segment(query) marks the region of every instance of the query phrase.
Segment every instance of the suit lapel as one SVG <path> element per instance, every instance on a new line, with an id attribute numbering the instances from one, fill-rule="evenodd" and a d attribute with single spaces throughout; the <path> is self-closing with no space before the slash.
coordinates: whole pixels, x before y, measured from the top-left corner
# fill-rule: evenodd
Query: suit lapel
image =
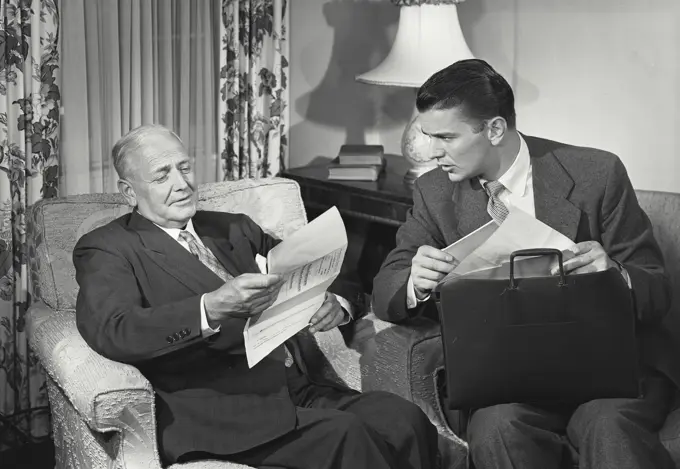
<path id="1" fill-rule="evenodd" d="M 193 219 L 193 224 L 196 231 L 204 245 L 211 251 L 226 270 L 234 277 L 249 272 L 259 272 L 251 252 L 235 249 L 232 243 L 229 239 L 229 228 L 215 223 L 215 220 L 210 220 L 210 216 L 215 216 L 208 212 L 197 211 Z"/>
<path id="2" fill-rule="evenodd" d="M 525 137 L 531 157 L 534 198 L 536 218 L 575 242 L 581 215 L 581 211 L 568 200 L 570 194 L 574 186 L 574 181 L 559 162 L 551 150 L 543 148 L 533 140 Z"/>
<path id="3" fill-rule="evenodd" d="M 185 249 L 174 239 L 154 224 L 133 210 L 128 227 L 139 235 L 144 251 L 149 258 L 165 271 L 197 294 L 217 289 L 223 284 L 222 280 L 206 267 L 194 256 Z"/>
<path id="4" fill-rule="evenodd" d="M 465 236 L 491 220 L 491 218 L 486 209 L 488 201 L 488 196 L 477 179 L 461 182 L 454 187 L 453 196 L 455 215 L 458 222 L 457 230 L 460 237 Z"/>
<path id="5" fill-rule="evenodd" d="M 199 231 L 197 230 L 202 242 L 215 256 L 221 264 L 231 275 L 235 277 L 239 275 L 243 272 L 234 261 L 233 256 L 234 251 L 233 247 L 229 241 L 225 239 L 217 239 L 210 236 L 201 235 Z"/>

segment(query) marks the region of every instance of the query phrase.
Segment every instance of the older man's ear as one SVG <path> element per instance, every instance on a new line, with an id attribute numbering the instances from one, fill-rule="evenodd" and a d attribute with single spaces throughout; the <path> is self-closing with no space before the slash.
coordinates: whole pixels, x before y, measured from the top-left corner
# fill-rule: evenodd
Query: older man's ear
<path id="1" fill-rule="evenodd" d="M 125 199 L 127 204 L 133 207 L 137 206 L 137 201 L 135 192 L 130 182 L 124 179 L 119 179 L 117 182 L 117 186 L 119 191 Z"/>

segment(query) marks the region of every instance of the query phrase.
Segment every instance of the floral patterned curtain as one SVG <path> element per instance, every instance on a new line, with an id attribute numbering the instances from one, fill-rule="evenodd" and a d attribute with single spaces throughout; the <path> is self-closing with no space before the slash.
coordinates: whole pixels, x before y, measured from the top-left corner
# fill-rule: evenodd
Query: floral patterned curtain
<path id="1" fill-rule="evenodd" d="M 287 167 L 287 133 L 289 95 L 288 90 L 288 40 L 289 18 L 286 0 L 223 0 L 221 29 L 222 49 L 220 56 L 220 105 L 219 112 L 223 127 L 219 144 L 225 180 L 274 176 Z"/>
<path id="2" fill-rule="evenodd" d="M 24 328 L 26 312 L 31 300 L 27 260 L 28 250 L 26 242 L 26 214 L 28 207 L 39 199 L 56 196 L 59 173 L 58 158 L 60 95 L 58 86 L 59 36 L 59 15 L 55 0 L 0 0 L 0 16 L 3 20 L 0 36 L 0 391 L 0 442 L 28 440 L 49 434 L 49 417 L 46 411 L 47 401 L 44 376 L 36 358 L 29 349 Z"/>

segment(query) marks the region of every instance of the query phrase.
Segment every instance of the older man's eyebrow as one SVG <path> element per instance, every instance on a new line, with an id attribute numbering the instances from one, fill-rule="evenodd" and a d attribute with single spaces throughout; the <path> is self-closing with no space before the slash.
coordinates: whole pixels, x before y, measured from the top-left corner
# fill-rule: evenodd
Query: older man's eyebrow
<path id="1" fill-rule="evenodd" d="M 170 171 L 171 170 L 171 166 L 169 164 L 165 164 L 165 165 L 154 168 L 153 173 L 155 174 L 166 173 Z"/>

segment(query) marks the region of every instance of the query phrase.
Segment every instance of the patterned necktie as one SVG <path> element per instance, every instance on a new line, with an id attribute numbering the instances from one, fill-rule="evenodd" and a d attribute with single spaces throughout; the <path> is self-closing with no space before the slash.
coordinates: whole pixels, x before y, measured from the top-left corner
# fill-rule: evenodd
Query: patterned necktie
<path id="1" fill-rule="evenodd" d="M 189 247 L 190 252 L 194 255 L 208 268 L 225 282 L 233 278 L 233 276 L 228 273 L 209 249 L 199 244 L 191 233 L 185 230 L 181 230 L 178 238 L 187 243 Z"/>
<path id="2" fill-rule="evenodd" d="M 490 198 L 487 205 L 487 211 L 496 223 L 500 225 L 508 215 L 510 213 L 504 203 L 500 200 L 499 195 L 505 188 L 499 181 L 489 181 L 484 184 L 484 188 Z"/>

